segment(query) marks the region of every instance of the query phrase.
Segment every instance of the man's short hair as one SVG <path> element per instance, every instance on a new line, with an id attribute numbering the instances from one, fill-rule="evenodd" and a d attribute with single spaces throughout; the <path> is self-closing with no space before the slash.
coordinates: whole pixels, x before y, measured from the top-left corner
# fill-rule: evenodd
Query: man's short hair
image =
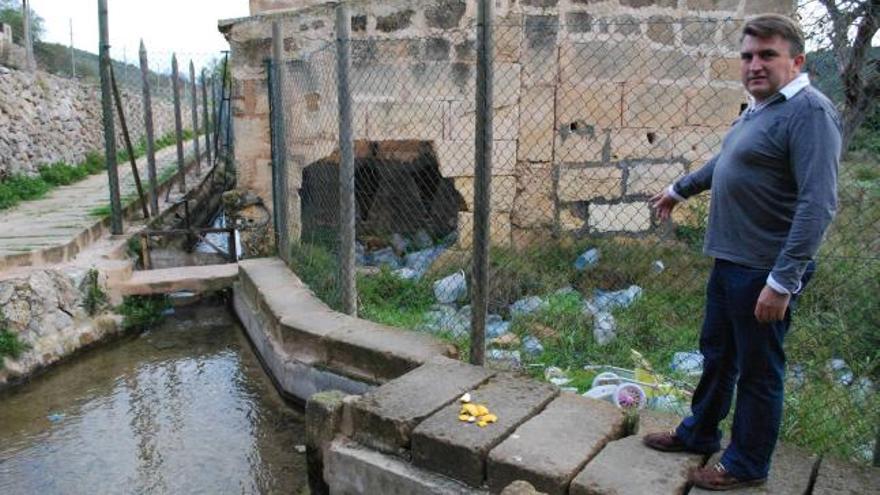
<path id="1" fill-rule="evenodd" d="M 777 14 L 763 14 L 755 17 L 747 21 L 744 26 L 742 31 L 741 42 L 747 35 L 765 39 L 770 38 L 777 35 L 789 42 L 791 57 L 805 53 L 805 44 L 804 37 L 798 24 L 792 19 L 786 16 Z"/>

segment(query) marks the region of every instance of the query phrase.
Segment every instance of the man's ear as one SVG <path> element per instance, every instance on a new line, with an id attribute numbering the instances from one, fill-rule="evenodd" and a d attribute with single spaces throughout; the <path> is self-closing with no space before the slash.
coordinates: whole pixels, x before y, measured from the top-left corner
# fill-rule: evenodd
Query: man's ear
<path id="1" fill-rule="evenodd" d="M 805 54 L 802 53 L 797 55 L 793 58 L 794 67 L 798 70 L 796 71 L 800 72 L 805 63 L 806 58 Z"/>

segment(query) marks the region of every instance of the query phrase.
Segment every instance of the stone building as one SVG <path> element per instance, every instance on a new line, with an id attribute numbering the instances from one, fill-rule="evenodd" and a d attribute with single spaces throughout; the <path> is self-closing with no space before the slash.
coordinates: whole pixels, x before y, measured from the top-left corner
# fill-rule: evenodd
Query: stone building
<path id="1" fill-rule="evenodd" d="M 495 11 L 494 132 L 492 182 L 492 240 L 497 245 L 524 244 L 553 232 L 572 231 L 583 234 L 644 233 L 656 226 L 646 199 L 676 178 L 700 165 L 718 149 L 722 135 L 747 102 L 738 74 L 738 46 L 743 19 L 762 12 L 793 12 L 792 0 L 497 0 Z M 467 247 L 472 226 L 476 0 L 350 1 L 352 36 L 352 94 L 357 157 L 384 163 L 406 161 L 408 156 L 428 157 L 440 178 L 458 193 L 449 206 L 431 205 L 431 198 L 414 201 L 406 196 L 414 188 L 399 180 L 392 181 L 399 212 L 423 209 L 429 216 L 451 214 L 461 247 Z M 300 0 L 250 0 L 251 17 L 220 22 L 220 28 L 230 42 L 235 146 L 239 185 L 271 203 L 269 111 L 264 60 L 271 54 L 271 22 L 280 21 L 284 40 L 284 106 L 290 187 L 290 215 L 294 239 L 300 234 L 307 204 L 310 169 L 335 163 L 337 118 L 333 32 L 335 3 Z M 361 221 L 371 216 L 360 210 Z"/>
<path id="2" fill-rule="evenodd" d="M 26 55 L 24 47 L 13 43 L 13 38 L 12 27 L 8 24 L 0 23 L 0 65 L 15 68 L 24 68 L 26 64 Z"/>

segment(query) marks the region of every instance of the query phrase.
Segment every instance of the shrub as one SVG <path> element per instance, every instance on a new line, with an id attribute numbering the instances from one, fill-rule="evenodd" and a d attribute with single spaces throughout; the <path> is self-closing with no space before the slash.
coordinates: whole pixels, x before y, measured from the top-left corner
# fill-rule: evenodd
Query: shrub
<path id="1" fill-rule="evenodd" d="M 39 175 L 45 182 L 51 186 L 59 186 L 72 184 L 86 178 L 89 174 L 88 168 L 84 165 L 72 166 L 62 162 L 56 162 L 57 163 L 39 167 Z"/>
<path id="2" fill-rule="evenodd" d="M 152 296 L 127 296 L 123 299 L 123 303 L 116 308 L 116 311 L 123 316 L 123 328 L 130 330 L 143 330 L 156 325 L 162 320 L 164 311 L 170 307 L 170 302 L 167 296 L 163 295 L 154 295 Z"/>

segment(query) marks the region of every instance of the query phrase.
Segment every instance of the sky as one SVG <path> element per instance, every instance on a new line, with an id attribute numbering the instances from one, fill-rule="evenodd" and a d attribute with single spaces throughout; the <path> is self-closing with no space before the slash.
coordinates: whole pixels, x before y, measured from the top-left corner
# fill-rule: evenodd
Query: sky
<path id="1" fill-rule="evenodd" d="M 169 70 L 171 52 L 176 52 L 181 66 L 188 65 L 189 58 L 193 60 L 198 68 L 213 57 L 219 57 L 221 50 L 227 49 L 227 43 L 217 29 L 217 20 L 249 16 L 248 0 L 108 0 L 109 32 L 112 58 L 137 63 L 139 44 L 142 38 L 149 53 L 150 67 L 162 71 Z M 70 41 L 70 23 L 73 23 L 73 46 L 96 54 L 98 47 L 98 0 L 30 0 L 31 8 L 44 19 L 45 33 L 42 40 L 68 45 Z"/>

